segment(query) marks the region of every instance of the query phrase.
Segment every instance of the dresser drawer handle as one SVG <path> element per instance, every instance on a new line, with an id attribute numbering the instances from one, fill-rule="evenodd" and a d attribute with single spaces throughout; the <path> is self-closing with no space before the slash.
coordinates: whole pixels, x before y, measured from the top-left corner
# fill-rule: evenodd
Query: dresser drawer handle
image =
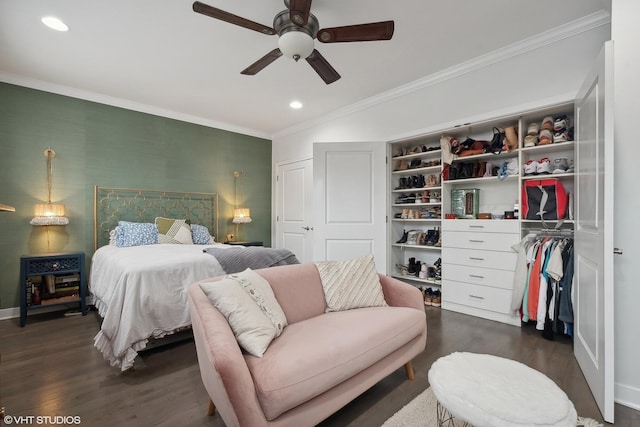
<path id="1" fill-rule="evenodd" d="M 469 225 L 469 228 L 484 228 L 484 226 L 482 225 Z"/>
<path id="2" fill-rule="evenodd" d="M 469 274 L 469 276 L 473 278 L 484 279 L 484 276 L 478 275 Z"/>
<path id="3" fill-rule="evenodd" d="M 486 299 L 485 298 L 481 296 L 477 296 L 475 295 L 469 294 L 469 297 L 476 299 L 482 300 Z"/>
<path id="4" fill-rule="evenodd" d="M 484 258 L 474 257 L 469 257 L 470 260 L 479 261 L 484 261 Z"/>
<path id="5" fill-rule="evenodd" d="M 477 240 L 469 239 L 469 242 L 472 243 L 484 243 L 484 240 Z"/>

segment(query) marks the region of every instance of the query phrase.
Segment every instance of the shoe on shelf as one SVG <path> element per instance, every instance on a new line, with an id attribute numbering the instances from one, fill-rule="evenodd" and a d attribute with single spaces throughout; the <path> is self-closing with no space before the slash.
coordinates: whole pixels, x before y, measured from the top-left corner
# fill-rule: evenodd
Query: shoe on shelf
<path id="1" fill-rule="evenodd" d="M 528 160 L 524 165 L 524 175 L 535 175 L 537 174 L 537 170 L 538 162 L 535 160 Z"/>
<path id="2" fill-rule="evenodd" d="M 541 174 L 550 174 L 551 172 L 550 160 L 548 157 L 544 157 L 537 162 L 537 166 L 536 170 L 538 175 Z"/>
<path id="3" fill-rule="evenodd" d="M 572 159 L 568 161 L 568 170 L 567 168 L 566 173 L 574 173 L 574 163 L 573 159 Z"/>
<path id="4" fill-rule="evenodd" d="M 556 132 L 559 132 L 563 131 L 569 127 L 569 120 L 567 116 L 568 115 L 563 114 L 556 117 L 554 120 L 553 130 Z"/>
<path id="5" fill-rule="evenodd" d="M 537 135 L 526 135 L 524 139 L 524 147 L 533 147 L 537 145 L 538 143 L 538 139 Z"/>
<path id="6" fill-rule="evenodd" d="M 428 266 L 426 263 L 422 263 L 421 266 L 420 271 L 418 275 L 418 278 L 422 279 L 426 279 L 427 277 L 428 270 Z"/>
<path id="7" fill-rule="evenodd" d="M 433 291 L 431 299 L 431 305 L 435 307 L 441 307 L 441 292 L 440 290 L 437 290 Z"/>
<path id="8" fill-rule="evenodd" d="M 407 275 L 408 273 L 408 267 L 407 265 L 398 263 L 396 266 L 397 271 L 402 275 Z"/>
<path id="9" fill-rule="evenodd" d="M 554 129 L 554 121 L 553 117 L 549 116 L 547 116 L 543 118 L 540 128 L 540 131 L 545 130 L 553 131 Z"/>
<path id="10" fill-rule="evenodd" d="M 434 244 L 434 247 L 441 247 L 442 243 L 442 233 L 438 232 L 438 237 Z"/>
<path id="11" fill-rule="evenodd" d="M 567 158 L 555 158 L 553 162 L 553 169 L 552 173 L 557 174 L 566 173 L 569 167 L 568 160 Z"/>
<path id="12" fill-rule="evenodd" d="M 553 143 L 553 135 L 551 130 L 543 129 L 540 133 L 538 145 L 544 145 Z"/>
<path id="13" fill-rule="evenodd" d="M 553 142 L 555 143 L 564 142 L 568 141 L 568 132 L 565 128 L 565 130 L 559 131 L 554 132 L 553 137 Z"/>
<path id="14" fill-rule="evenodd" d="M 532 136 L 537 136 L 539 132 L 539 125 L 536 123 L 530 123 L 528 126 L 527 131 L 527 135 Z"/>
<path id="15" fill-rule="evenodd" d="M 432 304 L 432 300 L 433 292 L 432 288 L 428 288 L 424 290 L 424 304 L 428 306 L 431 306 Z"/>
<path id="16" fill-rule="evenodd" d="M 408 234 L 408 232 L 404 230 L 402 236 L 396 243 L 400 244 L 405 243 L 407 242 Z"/>

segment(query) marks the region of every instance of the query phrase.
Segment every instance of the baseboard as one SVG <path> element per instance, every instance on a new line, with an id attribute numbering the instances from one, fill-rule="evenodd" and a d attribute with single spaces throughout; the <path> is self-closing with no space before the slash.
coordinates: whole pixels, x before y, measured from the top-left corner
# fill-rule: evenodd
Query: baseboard
<path id="1" fill-rule="evenodd" d="M 0 320 L 5 320 L 14 318 L 18 318 L 20 315 L 20 307 L 9 307 L 11 308 L 0 309 Z M 37 313 L 45 313 L 55 311 L 60 311 L 60 306 L 53 306 L 49 308 L 47 307 L 38 308 Z M 93 295 L 87 295 L 85 302 L 87 307 L 94 306 L 94 300 Z"/>
<path id="2" fill-rule="evenodd" d="M 4 309 L 0 309 L 0 320 L 4 320 L 19 317 L 20 313 L 20 308 L 18 307 L 12 307 Z"/>
<path id="3" fill-rule="evenodd" d="M 640 388 L 630 386 L 616 383 L 614 387 L 615 388 L 614 393 L 615 399 L 614 397 L 615 402 L 619 404 L 636 410 L 640 410 Z"/>

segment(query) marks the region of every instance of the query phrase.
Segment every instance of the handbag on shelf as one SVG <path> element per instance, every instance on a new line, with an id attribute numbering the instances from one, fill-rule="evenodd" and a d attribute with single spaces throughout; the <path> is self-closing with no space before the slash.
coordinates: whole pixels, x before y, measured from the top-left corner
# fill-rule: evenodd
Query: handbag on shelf
<path id="1" fill-rule="evenodd" d="M 504 130 L 494 126 L 493 131 L 493 137 L 491 141 L 489 146 L 485 148 L 485 152 L 488 153 L 499 154 L 503 151 L 504 141 L 506 136 Z"/>

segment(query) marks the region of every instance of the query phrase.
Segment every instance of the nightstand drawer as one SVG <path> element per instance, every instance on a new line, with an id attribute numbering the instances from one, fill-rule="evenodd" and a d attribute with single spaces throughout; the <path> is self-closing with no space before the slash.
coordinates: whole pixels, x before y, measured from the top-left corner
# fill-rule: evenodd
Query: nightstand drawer
<path id="1" fill-rule="evenodd" d="M 477 267 L 473 266 L 468 266 L 449 264 L 442 264 L 442 279 L 448 281 L 450 280 L 460 282 L 500 288 L 509 290 L 513 289 L 514 271 L 501 270 Z"/>
<path id="2" fill-rule="evenodd" d="M 514 271 L 517 259 L 517 253 L 513 252 L 505 252 L 470 249 L 465 249 L 442 247 L 442 256 L 443 264 L 453 264 L 463 266 L 469 266 Z"/>
<path id="3" fill-rule="evenodd" d="M 511 252 L 511 246 L 517 244 L 519 240 L 519 234 L 503 233 L 462 232 L 452 231 L 447 231 L 443 236 L 442 247 L 457 248 L 474 249 Z"/>
<path id="4" fill-rule="evenodd" d="M 454 303 L 505 314 L 510 314 L 510 310 L 512 291 L 503 289 L 452 281 L 443 281 L 442 296 L 443 301 Z"/>

